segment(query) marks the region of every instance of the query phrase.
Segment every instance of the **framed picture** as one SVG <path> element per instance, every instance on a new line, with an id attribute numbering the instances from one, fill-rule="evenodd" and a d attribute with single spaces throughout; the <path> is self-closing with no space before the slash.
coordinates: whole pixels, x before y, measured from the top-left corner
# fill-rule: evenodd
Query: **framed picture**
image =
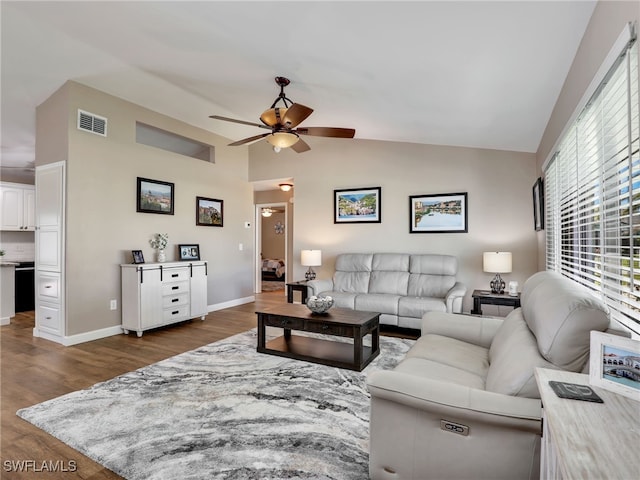
<path id="1" fill-rule="evenodd" d="M 538 178 L 535 183 L 533 187 L 533 199 L 534 221 L 534 227 L 536 231 L 544 230 L 544 203 L 543 182 L 541 178 Z"/>
<path id="2" fill-rule="evenodd" d="M 196 225 L 206 226 L 223 227 L 223 200 L 202 197 L 198 196 L 196 199 Z"/>
<path id="3" fill-rule="evenodd" d="M 178 249 L 179 247 L 179 257 L 181 261 L 190 260 L 200 260 L 199 244 L 179 244 Z"/>
<path id="4" fill-rule="evenodd" d="M 381 223 L 381 187 L 370 187 L 370 188 L 334 190 L 334 223 Z"/>
<path id="5" fill-rule="evenodd" d="M 590 385 L 602 388 L 633 399 L 640 402 L 640 341 L 596 331 L 592 331 L 590 339 L 590 366 L 589 381 Z"/>
<path id="6" fill-rule="evenodd" d="M 174 184 L 172 183 L 137 177 L 137 212 L 174 215 Z"/>
<path id="7" fill-rule="evenodd" d="M 132 250 L 133 263 L 136 264 L 143 264 L 145 263 L 143 253 L 141 250 Z"/>
<path id="8" fill-rule="evenodd" d="M 463 193 L 440 194 L 426 195 L 415 195 L 409 197 L 410 203 L 410 233 L 465 233 L 468 231 L 467 222 L 468 217 L 467 198 L 467 192 Z"/>

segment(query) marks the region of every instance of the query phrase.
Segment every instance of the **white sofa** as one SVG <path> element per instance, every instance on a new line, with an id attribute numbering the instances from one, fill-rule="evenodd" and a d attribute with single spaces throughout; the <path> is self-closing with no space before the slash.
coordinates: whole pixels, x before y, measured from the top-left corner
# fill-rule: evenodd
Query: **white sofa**
<path id="1" fill-rule="evenodd" d="M 462 311 L 462 301 L 467 289 L 462 283 L 456 281 L 457 267 L 457 260 L 455 256 L 432 254 L 368 253 L 345 253 L 337 256 L 333 278 L 324 280 L 314 280 L 307 283 L 309 295 L 333 296 L 335 306 L 362 311 L 380 312 L 380 323 L 407 328 L 420 329 L 424 313 L 431 311 L 458 313 Z"/>
<path id="2" fill-rule="evenodd" d="M 367 380 L 371 398 L 370 423 L 370 478 L 374 480 L 483 479 L 539 479 L 541 423 L 541 405 L 534 373 L 536 367 L 559 369 L 579 372 L 588 367 L 591 330 L 605 331 L 609 326 L 608 308 L 588 290 L 554 272 L 539 272 L 528 279 L 523 286 L 521 298 L 522 307 L 514 310 L 505 319 L 433 312 L 425 314 L 420 337 L 395 370 L 372 372 Z"/>

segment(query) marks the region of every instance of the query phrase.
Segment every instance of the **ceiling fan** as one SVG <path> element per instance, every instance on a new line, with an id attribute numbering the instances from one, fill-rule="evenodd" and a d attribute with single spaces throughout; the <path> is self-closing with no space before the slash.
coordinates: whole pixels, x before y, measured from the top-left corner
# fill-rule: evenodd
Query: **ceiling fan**
<path id="1" fill-rule="evenodd" d="M 301 104 L 294 103 L 285 96 L 284 89 L 290 82 L 288 78 L 277 76 L 274 80 L 280 88 L 280 93 L 269 109 L 262 113 L 260 117 L 262 124 L 244 121 L 211 114 L 210 118 L 257 127 L 270 130 L 270 132 L 257 135 L 234 142 L 228 146 L 238 146 L 254 142 L 266 137 L 267 141 L 273 146 L 276 153 L 282 148 L 290 147 L 298 153 L 310 150 L 310 146 L 299 136 L 303 135 L 342 138 L 353 138 L 355 134 L 355 129 L 326 127 L 298 127 L 314 110 Z M 284 106 L 275 106 L 281 101 Z"/>

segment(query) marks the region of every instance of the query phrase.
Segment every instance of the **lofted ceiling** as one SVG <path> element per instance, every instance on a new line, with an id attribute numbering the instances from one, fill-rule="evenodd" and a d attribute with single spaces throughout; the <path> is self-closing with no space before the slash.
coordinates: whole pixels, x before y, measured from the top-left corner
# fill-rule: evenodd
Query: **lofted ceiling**
<path id="1" fill-rule="evenodd" d="M 35 108 L 70 79 L 235 140 L 260 133 L 257 128 L 208 119 L 213 113 L 254 122 L 279 94 L 273 79 L 277 74 L 288 77 L 293 83 L 285 90 L 289 98 L 316 110 L 302 125 L 356 128 L 356 138 L 535 152 L 594 8 L 596 1 L 350 1 L 256 1 L 22 2 L 1 1 L 2 167 L 34 167 Z"/>

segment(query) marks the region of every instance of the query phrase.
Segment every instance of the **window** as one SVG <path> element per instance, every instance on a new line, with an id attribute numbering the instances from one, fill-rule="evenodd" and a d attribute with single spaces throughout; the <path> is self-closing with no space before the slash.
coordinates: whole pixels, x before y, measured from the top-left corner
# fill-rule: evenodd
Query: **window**
<path id="1" fill-rule="evenodd" d="M 546 251 L 547 269 L 556 271 L 596 291 L 610 307 L 612 318 L 640 334 L 640 187 L 638 67 L 638 45 L 630 42 L 579 115 L 560 140 L 556 151 L 545 170 L 546 234 Z"/>

